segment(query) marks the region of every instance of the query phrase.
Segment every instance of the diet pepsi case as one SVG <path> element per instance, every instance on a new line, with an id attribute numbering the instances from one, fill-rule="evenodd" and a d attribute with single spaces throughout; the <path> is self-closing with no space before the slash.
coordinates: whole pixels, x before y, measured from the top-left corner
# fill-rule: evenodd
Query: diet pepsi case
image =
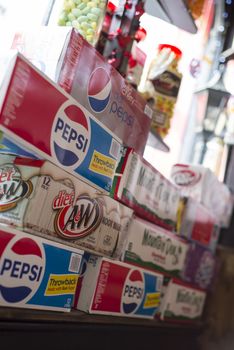
<path id="1" fill-rule="evenodd" d="M 148 137 L 151 123 L 152 111 L 140 94 L 129 84 L 126 81 L 114 67 L 107 62 L 105 58 L 100 55 L 74 28 L 68 35 L 66 40 L 57 66 L 56 79 L 59 85 L 72 96 L 93 115 L 119 137 L 126 146 L 134 148 L 137 153 L 143 154 Z"/>

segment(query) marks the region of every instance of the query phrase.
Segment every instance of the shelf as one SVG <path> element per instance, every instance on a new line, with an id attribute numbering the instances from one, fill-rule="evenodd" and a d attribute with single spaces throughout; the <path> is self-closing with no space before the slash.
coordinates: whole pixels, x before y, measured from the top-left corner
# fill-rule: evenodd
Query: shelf
<path id="1" fill-rule="evenodd" d="M 147 319 L 122 317 L 101 315 L 93 315 L 82 312 L 77 310 L 73 310 L 70 312 L 64 312 L 66 313 L 40 310 L 23 309 L 15 308 L 2 307 L 0 310 L 0 330 L 3 323 L 11 322 L 21 322 L 22 324 L 26 322 L 34 323 L 47 324 L 53 324 L 57 325 L 62 323 L 63 325 L 80 324 L 85 324 L 89 325 L 93 324 L 98 325 L 108 325 L 113 327 L 117 325 L 126 326 L 142 327 L 166 329 L 184 329 L 199 330 L 203 326 L 201 322 L 198 322 L 189 324 L 185 324 L 167 323 L 156 320 L 151 320 Z"/>
<path id="2" fill-rule="evenodd" d="M 20 346 L 25 350 L 31 349 L 36 350 L 54 349 L 59 350 L 81 349 L 90 350 L 96 349 L 105 350 L 116 350 L 143 349 L 156 346 L 165 350 L 173 348 L 175 344 L 180 344 L 180 350 L 199 350 L 198 339 L 204 329 L 202 322 L 185 325 L 168 324 L 154 320 L 139 319 L 109 316 L 95 315 L 91 315 L 74 310 L 70 313 L 48 312 L 50 311 L 9 308 L 3 307 L 0 310 L 0 343 L 2 349 L 14 350 Z"/>
<path id="3" fill-rule="evenodd" d="M 147 142 L 147 146 L 150 146 L 161 151 L 165 152 L 169 152 L 170 150 L 170 149 L 167 145 L 159 135 L 151 131 L 150 131 Z"/>
<path id="4" fill-rule="evenodd" d="M 146 0 L 145 5 L 145 12 L 150 15 L 157 17 L 178 27 L 188 32 L 195 34 L 197 31 L 197 27 L 190 13 L 183 0 Z"/>

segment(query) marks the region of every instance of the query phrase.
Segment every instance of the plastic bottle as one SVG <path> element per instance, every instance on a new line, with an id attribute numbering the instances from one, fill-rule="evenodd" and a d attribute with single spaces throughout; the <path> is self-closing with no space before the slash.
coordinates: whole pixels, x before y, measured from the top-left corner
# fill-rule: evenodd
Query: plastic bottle
<path id="1" fill-rule="evenodd" d="M 170 127 L 170 122 L 174 112 L 174 107 L 176 103 L 182 77 L 182 75 L 178 69 L 178 64 L 181 57 L 182 53 L 177 47 L 166 44 L 161 44 L 158 48 L 157 56 L 153 59 L 150 65 L 148 75 L 145 84 L 143 94 L 144 97 L 151 102 L 151 106 L 154 112 L 151 127 L 152 131 L 156 131 L 160 136 L 165 137 Z"/>

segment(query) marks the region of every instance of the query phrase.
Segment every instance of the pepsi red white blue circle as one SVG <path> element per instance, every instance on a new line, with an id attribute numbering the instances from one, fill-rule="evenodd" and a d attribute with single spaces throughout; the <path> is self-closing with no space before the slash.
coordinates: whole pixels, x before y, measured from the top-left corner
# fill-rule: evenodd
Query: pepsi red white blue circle
<path id="1" fill-rule="evenodd" d="M 127 276 L 125 282 L 122 295 L 122 299 L 121 312 L 125 313 L 126 314 L 130 314 L 135 313 L 141 304 L 144 296 L 144 277 L 142 273 L 138 270 L 131 270 Z"/>
<path id="2" fill-rule="evenodd" d="M 52 155 L 62 166 L 70 168 L 74 170 L 82 163 L 89 149 L 91 134 L 90 120 L 86 112 L 76 105 L 71 104 L 69 100 L 60 107 L 54 119 L 51 134 L 50 145 L 51 143 L 51 151 Z"/>
<path id="3" fill-rule="evenodd" d="M 37 291 L 41 283 L 45 269 L 45 255 L 43 246 L 30 237 L 22 237 L 12 235 L 12 237 L 1 251 L 0 276 L 0 299 L 3 299 L 5 302 L 15 304 L 22 302 L 27 303 Z"/>
<path id="4" fill-rule="evenodd" d="M 91 108 L 94 112 L 99 113 L 104 111 L 108 104 L 110 99 L 111 91 L 111 80 L 109 75 L 104 68 L 100 67 L 97 67 L 92 73 L 89 80 L 88 89 L 88 100 Z"/>

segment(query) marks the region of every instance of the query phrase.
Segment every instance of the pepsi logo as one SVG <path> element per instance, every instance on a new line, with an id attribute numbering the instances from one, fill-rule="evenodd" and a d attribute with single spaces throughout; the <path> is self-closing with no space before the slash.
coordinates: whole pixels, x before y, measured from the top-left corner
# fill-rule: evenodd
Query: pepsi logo
<path id="1" fill-rule="evenodd" d="M 104 111 L 107 106 L 110 99 L 111 91 L 111 80 L 109 75 L 106 71 L 106 70 L 100 67 L 97 67 L 92 73 L 89 80 L 88 87 L 88 99 L 91 109 L 95 112 L 99 113 L 103 111 Z"/>
<path id="2" fill-rule="evenodd" d="M 14 236 L 8 243 L 1 256 L 0 271 L 0 296 L 5 302 L 14 304 L 22 302 L 26 303 L 35 294 L 39 287 L 43 277 L 45 268 L 45 259 L 43 246 L 31 238 Z"/>
<path id="3" fill-rule="evenodd" d="M 201 174 L 187 169 L 182 169 L 184 170 L 180 170 L 172 174 L 172 178 L 177 186 L 193 186 L 200 181 L 201 177 Z"/>
<path id="4" fill-rule="evenodd" d="M 92 233 L 100 224 L 102 220 L 103 216 L 103 210 L 101 202 L 97 199 L 90 198 L 88 195 L 82 195 L 76 199 L 75 205 L 68 205 L 58 211 L 58 213 L 55 218 L 55 230 L 58 234 L 64 238 L 69 239 L 75 239 L 84 237 Z"/>
<path id="5" fill-rule="evenodd" d="M 71 105 L 69 101 L 66 101 L 59 109 L 54 119 L 53 125 L 52 127 L 50 143 L 52 156 L 56 159 L 59 164 L 69 168 L 72 170 L 76 169 L 83 161 L 88 151 L 90 143 L 91 134 L 91 130 L 89 118 L 82 109 L 75 105 Z"/>
<path id="6" fill-rule="evenodd" d="M 136 312 L 136 311 L 142 302 L 142 301 L 144 294 L 144 278 L 141 272 L 137 270 L 132 270 L 134 271 L 130 271 L 126 278 L 123 290 L 122 297 L 122 312 L 126 314 L 130 314 Z"/>

